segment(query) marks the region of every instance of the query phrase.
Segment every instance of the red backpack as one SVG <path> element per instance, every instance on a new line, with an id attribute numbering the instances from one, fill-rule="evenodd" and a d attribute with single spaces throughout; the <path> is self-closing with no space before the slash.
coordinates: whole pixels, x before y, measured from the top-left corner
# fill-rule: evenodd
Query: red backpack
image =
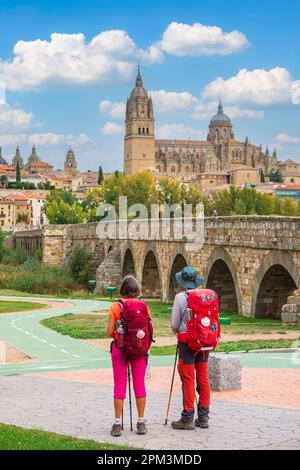
<path id="1" fill-rule="evenodd" d="M 127 359 L 136 359 L 148 354 L 151 344 L 153 341 L 153 327 L 151 319 L 148 312 L 148 308 L 145 302 L 133 299 L 125 302 L 121 300 L 117 301 L 120 303 L 122 309 L 121 314 L 121 320 L 124 331 L 124 340 L 121 348 L 124 354 Z"/>
<path id="2" fill-rule="evenodd" d="M 187 321 L 187 333 L 178 333 L 178 340 L 187 344 L 189 348 L 195 351 L 204 350 L 214 350 L 216 347 L 220 339 L 220 326 L 218 312 L 218 295 L 213 290 L 205 289 L 197 289 L 186 293 L 188 302 L 188 309 L 190 313 L 189 318 Z"/>

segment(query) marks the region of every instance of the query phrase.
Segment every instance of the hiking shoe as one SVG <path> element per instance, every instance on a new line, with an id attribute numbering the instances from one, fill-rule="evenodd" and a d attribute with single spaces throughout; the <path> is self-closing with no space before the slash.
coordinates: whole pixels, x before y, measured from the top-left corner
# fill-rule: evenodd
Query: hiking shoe
<path id="1" fill-rule="evenodd" d="M 111 435 L 115 437 L 120 437 L 121 435 L 121 424 L 118 424 L 114 423 L 111 430 Z"/>
<path id="2" fill-rule="evenodd" d="M 208 420 L 204 420 L 200 421 L 197 417 L 197 419 L 195 419 L 195 426 L 198 427 L 205 429 L 203 428 L 209 428 Z"/>
<path id="3" fill-rule="evenodd" d="M 147 433 L 147 429 L 144 421 L 140 421 L 142 422 L 137 422 L 137 434 L 139 435 L 143 435 Z"/>
<path id="4" fill-rule="evenodd" d="M 173 421 L 170 426 L 174 429 L 183 430 L 193 430 L 195 429 L 195 425 L 193 420 L 188 421 L 184 421 L 181 419 L 177 421 Z"/>

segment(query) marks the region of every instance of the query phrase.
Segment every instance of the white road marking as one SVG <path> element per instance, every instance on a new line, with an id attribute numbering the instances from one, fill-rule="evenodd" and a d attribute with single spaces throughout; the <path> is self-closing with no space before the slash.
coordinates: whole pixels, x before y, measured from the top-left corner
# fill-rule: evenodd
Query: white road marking
<path id="1" fill-rule="evenodd" d="M 67 351 L 63 349 L 60 349 L 60 351 L 66 354 L 72 354 Z"/>
<path id="2" fill-rule="evenodd" d="M 39 339 L 36 335 L 32 335 L 33 338 L 38 340 Z"/>
<path id="3" fill-rule="evenodd" d="M 53 344 L 49 343 L 50 346 L 56 348 L 57 346 Z"/>
<path id="4" fill-rule="evenodd" d="M 31 335 L 31 333 L 27 331 L 25 331 L 26 336 L 27 335 Z"/>
<path id="5" fill-rule="evenodd" d="M 48 342 L 44 339 L 40 339 L 40 341 L 44 342 L 42 343 L 46 343 Z"/>
<path id="6" fill-rule="evenodd" d="M 73 354 L 72 353 L 72 357 L 80 358 L 80 356 Z"/>

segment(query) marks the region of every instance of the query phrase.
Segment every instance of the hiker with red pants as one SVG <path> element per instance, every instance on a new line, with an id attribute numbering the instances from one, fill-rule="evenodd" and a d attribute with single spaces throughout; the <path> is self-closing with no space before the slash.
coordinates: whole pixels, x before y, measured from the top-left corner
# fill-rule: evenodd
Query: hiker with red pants
<path id="1" fill-rule="evenodd" d="M 176 274 L 176 281 L 185 290 L 175 296 L 171 320 L 171 327 L 178 338 L 178 352 L 179 356 L 178 371 L 182 382 L 183 404 L 183 410 L 179 421 L 173 421 L 171 425 L 173 429 L 188 430 L 193 430 L 196 426 L 202 428 L 208 428 L 210 400 L 210 389 L 208 377 L 208 364 L 209 352 L 215 348 L 220 338 L 220 327 L 218 317 L 218 296 L 214 291 L 198 287 L 203 284 L 203 278 L 198 275 L 196 269 L 187 265 L 182 271 Z M 196 393 L 197 389 L 199 400 L 197 404 L 197 411 L 198 417 L 194 420 Z M 196 378 L 196 390 L 195 390 L 195 378 Z"/>
<path id="2" fill-rule="evenodd" d="M 121 424 L 121 418 L 124 401 L 126 397 L 127 378 L 130 373 L 129 366 L 131 370 L 133 385 L 138 413 L 137 434 L 143 435 L 147 433 L 144 416 L 146 401 L 145 377 L 151 343 L 153 340 L 153 329 L 149 309 L 145 302 L 139 300 L 140 290 L 136 279 L 132 276 L 126 276 L 123 280 L 120 289 L 120 294 L 122 298 L 114 302 L 109 309 L 109 316 L 107 328 L 107 332 L 108 336 L 114 338 L 111 347 L 111 353 L 114 382 L 114 398 L 115 420 L 111 430 L 111 435 L 115 437 L 121 436 L 122 427 Z"/>

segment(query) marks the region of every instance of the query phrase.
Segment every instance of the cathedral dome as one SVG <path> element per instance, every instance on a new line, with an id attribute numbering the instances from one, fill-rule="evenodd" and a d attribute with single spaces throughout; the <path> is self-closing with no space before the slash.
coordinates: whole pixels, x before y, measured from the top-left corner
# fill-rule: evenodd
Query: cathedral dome
<path id="1" fill-rule="evenodd" d="M 220 101 L 218 108 L 218 113 L 211 119 L 210 124 L 213 125 L 217 126 L 220 125 L 227 125 L 232 126 L 231 119 L 224 113 L 222 105 Z"/>
<path id="2" fill-rule="evenodd" d="M 130 97 L 131 99 L 138 98 L 149 98 L 148 93 L 143 86 L 142 79 L 140 72 L 140 70 L 138 67 L 138 73 L 136 79 L 136 83 L 135 87 L 132 91 Z"/>

